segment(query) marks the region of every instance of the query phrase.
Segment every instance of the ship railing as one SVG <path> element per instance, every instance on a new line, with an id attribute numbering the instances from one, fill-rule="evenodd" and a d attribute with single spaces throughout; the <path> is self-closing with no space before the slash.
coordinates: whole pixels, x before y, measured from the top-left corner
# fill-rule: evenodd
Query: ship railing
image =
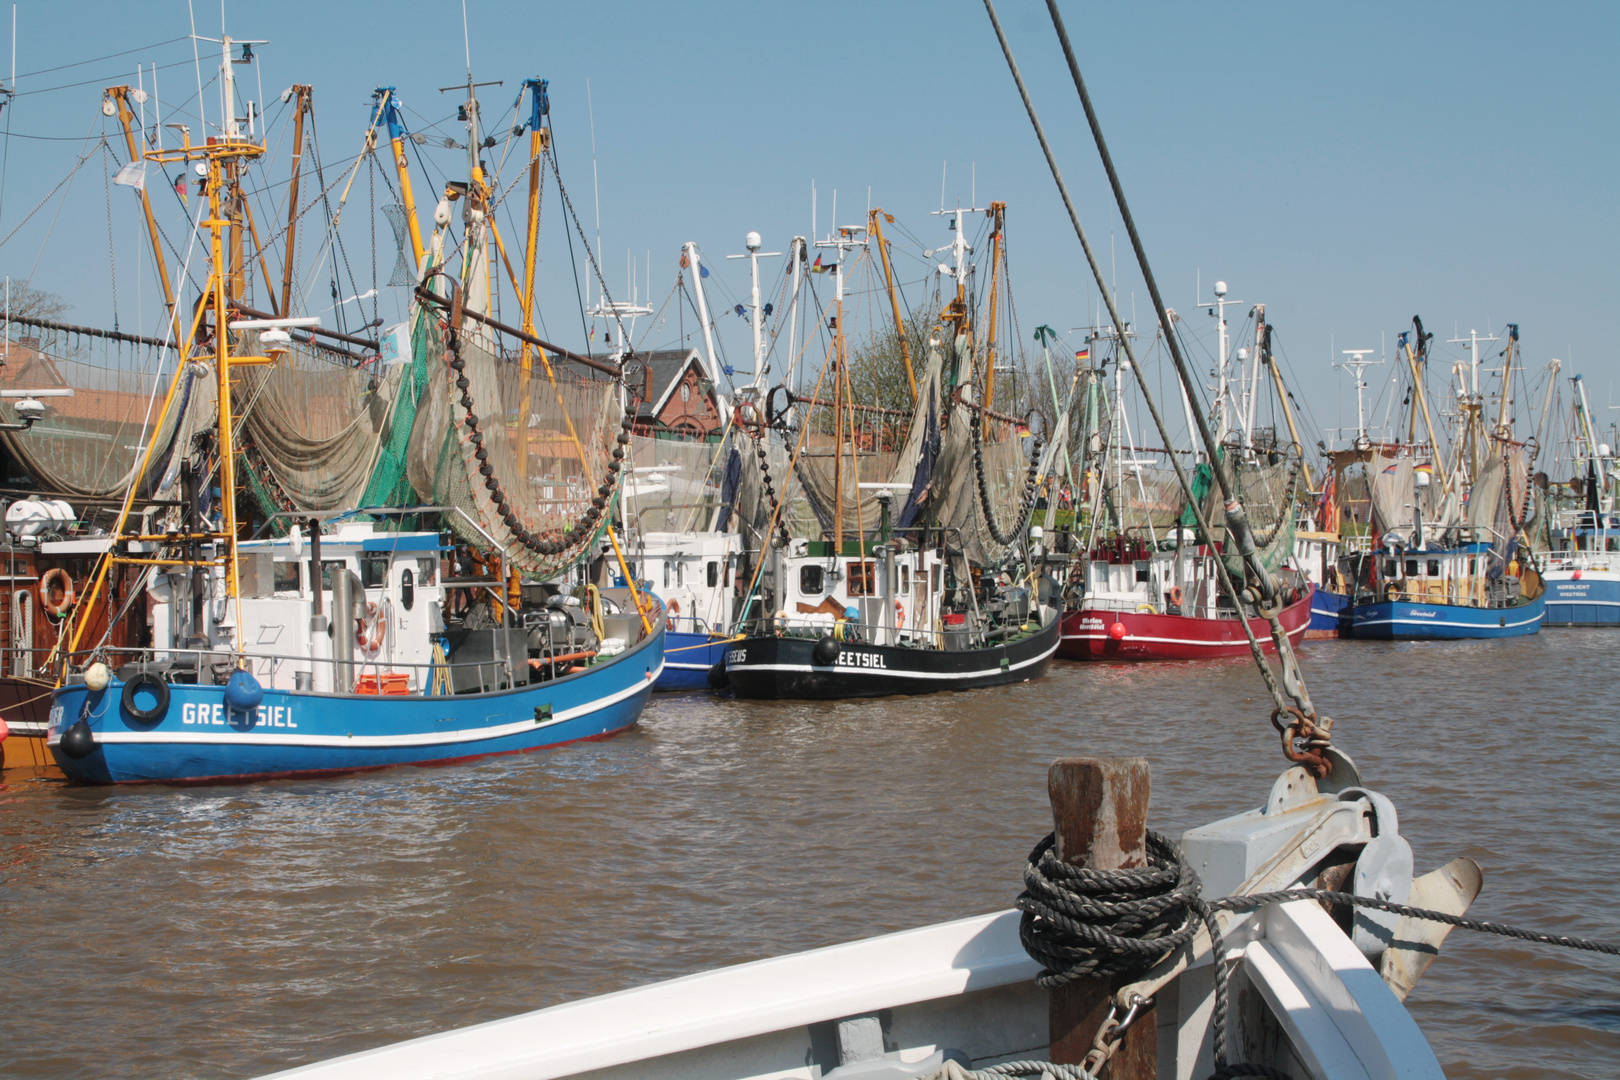
<path id="1" fill-rule="evenodd" d="M 99 659 L 118 672 L 133 675 L 128 669 L 190 674 L 198 685 L 221 685 L 229 673 L 245 665 L 268 689 L 314 692 L 314 674 L 322 667 L 331 667 L 333 692 L 388 696 L 452 696 L 457 682 L 465 682 L 486 693 L 513 689 L 549 679 L 554 665 L 578 663 L 593 658 L 582 655 L 590 650 L 539 658 L 540 668 L 533 669 L 525 656 L 516 664 L 510 656 L 474 661 L 417 662 L 392 660 L 382 656 L 352 660 L 223 649 L 147 648 L 128 647 L 70 654 L 75 667 Z M 76 671 L 69 680 L 82 683 L 83 671 Z M 287 674 L 292 674 L 292 686 L 281 685 Z"/>

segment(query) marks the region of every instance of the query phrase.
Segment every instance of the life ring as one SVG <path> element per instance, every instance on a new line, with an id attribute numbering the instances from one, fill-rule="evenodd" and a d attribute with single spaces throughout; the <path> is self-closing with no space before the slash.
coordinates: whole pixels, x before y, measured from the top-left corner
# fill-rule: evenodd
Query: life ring
<path id="1" fill-rule="evenodd" d="M 1183 590 L 1178 586 L 1172 586 L 1168 593 L 1168 598 L 1171 604 L 1179 607 L 1183 603 L 1184 595 Z"/>
<path id="2" fill-rule="evenodd" d="M 671 599 L 667 605 L 667 621 L 666 623 L 668 632 L 675 632 L 677 619 L 680 613 L 680 606 L 677 600 Z"/>
<path id="3" fill-rule="evenodd" d="M 76 596 L 71 576 L 62 567 L 51 567 L 42 574 L 38 583 L 38 588 L 41 605 L 47 614 L 53 616 L 61 616 L 75 604 Z M 62 597 L 59 603 L 53 603 L 51 597 L 59 578 Z"/>
<path id="4" fill-rule="evenodd" d="M 896 629 L 904 628 L 906 616 L 906 612 L 903 603 L 897 599 L 895 603 L 896 619 Z"/>
<path id="5" fill-rule="evenodd" d="M 379 651 L 386 636 L 387 626 L 386 614 L 377 604 L 368 602 L 365 607 L 364 614 L 356 618 L 356 645 L 369 654 L 374 654 Z"/>
<path id="6" fill-rule="evenodd" d="M 138 722 L 151 723 L 163 718 L 170 703 L 170 692 L 168 684 L 156 675 L 149 672 L 140 672 L 125 683 L 121 695 L 122 709 Z M 143 708 L 138 705 L 135 695 L 144 689 L 149 689 L 155 700 L 151 708 Z"/>

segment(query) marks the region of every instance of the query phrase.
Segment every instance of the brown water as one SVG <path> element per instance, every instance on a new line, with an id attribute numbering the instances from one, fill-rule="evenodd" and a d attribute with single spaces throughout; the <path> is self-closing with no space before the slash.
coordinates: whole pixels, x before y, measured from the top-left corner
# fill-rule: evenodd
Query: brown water
<path id="1" fill-rule="evenodd" d="M 656 699 L 639 730 L 609 741 L 441 770 L 406 769 L 340 780 L 213 788 L 76 789 L 24 783 L 0 791 L 0 1074 L 9 1077 L 241 1077 L 710 967 L 1009 906 L 1026 850 L 1049 828 L 1044 771 L 1060 754 L 1145 754 L 1153 764 L 1153 824 L 1171 832 L 1259 804 L 1282 765 L 1251 664 L 1055 667 L 1044 680 L 1009 689 L 842 705 L 760 704 L 695 696 Z M 1512 642 L 1431 644 L 1312 643 L 1304 653 L 1313 691 L 1369 784 L 1394 798 L 1421 873 L 1462 853 L 1487 871 L 1475 914 L 1562 933 L 1620 940 L 1613 882 L 1620 869 L 1617 632 L 1562 630 Z M 1620 1075 L 1620 960 L 1455 932 L 1410 1003 L 1452 1078 Z"/>

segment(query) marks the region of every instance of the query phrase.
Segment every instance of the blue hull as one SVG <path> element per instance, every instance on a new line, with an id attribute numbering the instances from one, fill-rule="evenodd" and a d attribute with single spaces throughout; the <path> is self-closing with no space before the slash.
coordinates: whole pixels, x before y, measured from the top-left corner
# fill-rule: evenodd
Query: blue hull
<path id="1" fill-rule="evenodd" d="M 1351 602 L 1348 595 L 1329 591 L 1318 587 L 1312 597 L 1311 618 L 1306 633 L 1307 639 L 1347 636 L 1351 625 Z"/>
<path id="2" fill-rule="evenodd" d="M 69 780 L 85 783 L 235 781 L 291 776 L 347 773 L 400 765 L 445 764 L 487 756 L 523 752 L 616 733 L 635 725 L 663 666 L 663 636 L 660 632 L 621 655 L 576 675 L 501 692 L 442 696 L 321 694 L 266 690 L 261 705 L 245 713 L 227 710 L 223 687 L 170 684 L 169 708 L 158 720 L 142 723 L 123 710 L 121 682 L 95 694 L 79 683 L 55 691 L 48 745 Z M 58 746 L 61 731 L 81 718 L 87 719 L 95 740 L 91 753 L 79 759 L 69 758 Z"/>
<path id="3" fill-rule="evenodd" d="M 732 642 L 727 639 L 715 639 L 708 633 L 668 631 L 665 636 L 665 664 L 653 687 L 657 692 L 705 690 L 709 688 L 708 675 L 711 668 L 723 661 L 725 651 Z"/>
<path id="4" fill-rule="evenodd" d="M 1545 595 L 1527 603 L 1507 608 L 1479 608 L 1439 604 L 1421 604 L 1402 601 L 1387 601 L 1353 606 L 1351 613 L 1351 637 L 1366 639 L 1486 639 L 1522 636 L 1537 633 L 1545 616 Z"/>
<path id="5" fill-rule="evenodd" d="M 1548 577 L 1546 625 L 1620 626 L 1620 580 L 1599 578 L 1586 571 L 1580 579 Z"/>

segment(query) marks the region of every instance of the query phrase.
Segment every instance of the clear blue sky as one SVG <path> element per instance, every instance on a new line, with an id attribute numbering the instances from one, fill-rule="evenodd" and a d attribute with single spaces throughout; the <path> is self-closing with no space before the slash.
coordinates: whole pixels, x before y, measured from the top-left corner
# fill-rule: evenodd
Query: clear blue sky
<path id="1" fill-rule="evenodd" d="M 1620 113 L 1620 6 L 1609 3 L 1517 5 L 1472 2 L 1320 4 L 1065 3 L 1065 16 L 1168 304 L 1186 313 L 1218 276 L 1238 300 L 1265 302 L 1295 378 L 1323 427 L 1354 421 L 1350 381 L 1329 367 L 1330 348 L 1381 347 L 1420 313 L 1441 340 L 1518 321 L 1529 363 L 1573 356 L 1602 409 L 1613 389 Z M 695 239 L 713 260 L 742 250 L 742 233 L 757 228 L 771 251 L 809 229 L 811 180 L 820 189 L 822 228 L 837 188 L 841 223 L 853 223 L 870 196 L 930 246 L 947 240 L 938 218 L 942 163 L 949 162 L 946 200 L 1006 200 L 1013 290 L 1022 326 L 1080 327 L 1097 298 L 979 3 L 666 4 L 468 2 L 474 74 L 507 83 L 483 92 L 488 115 L 507 109 L 523 76 L 549 77 L 563 175 L 581 215 L 593 215 L 586 79 L 594 106 L 605 261 L 612 285 L 623 288 L 626 249 L 652 257 L 654 303 L 670 290 L 680 243 Z M 357 152 L 373 86 L 397 84 L 417 126 L 456 135 L 455 95 L 436 91 L 465 78 L 460 11 L 442 2 L 233 4 L 225 11 L 232 36 L 271 39 L 259 52 L 266 97 L 295 81 L 312 83 L 328 179 Z M 132 3 L 18 3 L 18 97 L 11 107 L 0 237 L 10 233 L 71 166 L 85 144 L 24 139 L 101 133 L 100 86 L 133 76 L 136 62 L 160 62 L 163 96 L 176 105 L 196 93 L 188 43 L 179 42 L 57 72 L 30 73 L 186 35 L 185 0 Z M 95 159 L 0 250 L 0 269 L 67 296 L 75 321 L 107 326 L 112 319 L 104 171 Z M 999 10 L 1095 243 L 1106 251 L 1114 220 L 1106 187 L 1041 3 L 1004 0 Z M 549 333 L 570 346 L 582 338 L 559 216 L 548 216 L 542 303 Z M 120 325 L 133 325 L 140 232 L 128 192 L 112 189 Z M 1121 302 L 1151 317 L 1121 233 L 1118 262 Z M 371 269 L 350 209 L 351 259 L 365 289 Z M 744 364 L 747 327 L 722 318 L 729 355 Z M 220 7 L 198 0 L 197 33 L 218 36 Z M 717 283 L 744 293 L 743 263 L 717 262 Z M 437 169 L 457 170 L 463 155 L 424 149 Z M 145 280 L 143 326 L 155 325 L 151 278 Z M 165 228 L 184 230 L 171 196 Z M 673 344 L 674 321 L 647 343 Z M 366 206 L 364 173 L 350 205 Z"/>

